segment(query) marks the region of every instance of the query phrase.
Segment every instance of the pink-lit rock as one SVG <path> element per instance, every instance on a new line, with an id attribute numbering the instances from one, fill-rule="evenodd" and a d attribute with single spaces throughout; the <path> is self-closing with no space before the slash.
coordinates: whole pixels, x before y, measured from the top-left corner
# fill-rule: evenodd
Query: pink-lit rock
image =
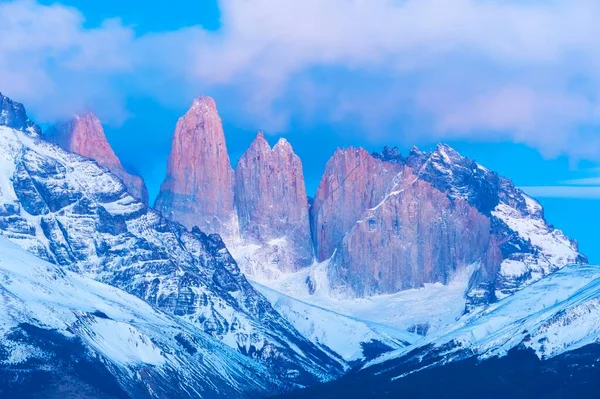
<path id="1" fill-rule="evenodd" d="M 93 159 L 100 165 L 107 168 L 123 182 L 131 195 L 148 206 L 148 194 L 143 179 L 139 176 L 128 173 L 123 167 L 120 161 L 107 140 L 101 123 L 97 116 L 90 112 L 87 112 L 76 116 L 71 120 L 57 124 L 46 131 L 45 134 L 46 139 L 57 144 L 68 151 Z"/>
<path id="2" fill-rule="evenodd" d="M 490 236 L 490 220 L 462 199 L 450 200 L 446 194 L 433 187 L 429 183 L 417 178 L 410 167 L 405 167 L 381 202 L 363 213 L 359 220 L 347 233 L 339 244 L 330 265 L 329 275 L 332 288 L 343 288 L 344 294 L 360 297 L 397 292 L 403 290 L 422 287 L 426 283 L 446 283 L 459 271 L 479 260 L 487 252 Z"/>
<path id="3" fill-rule="evenodd" d="M 361 148 L 349 148 L 347 149 L 338 149 L 328 162 L 323 176 L 317 191 L 311 210 L 311 221 L 313 241 L 317 258 L 321 261 L 329 258 L 344 235 L 356 222 L 365 210 L 375 206 L 380 202 L 394 178 L 401 169 L 400 165 L 381 161 L 375 158 L 365 150 Z"/>
<path id="4" fill-rule="evenodd" d="M 277 262 L 277 269 L 284 272 L 297 270 L 314 262 L 310 232 L 307 197 L 301 160 L 294 152 L 289 142 L 281 138 L 272 149 L 260 132 L 249 148 L 239 159 L 235 172 L 235 201 L 239 219 L 241 236 L 246 241 L 264 246 L 267 253 L 275 253 L 278 259 L 270 259 L 268 263 Z M 278 247 L 277 251 L 269 247 Z"/>
<path id="5" fill-rule="evenodd" d="M 171 152 L 169 157 L 166 177 L 161 186 L 160 192 L 155 204 L 155 208 L 171 219 L 179 222 L 189 228 L 196 226 L 206 233 L 219 233 L 225 238 L 237 234 L 237 222 L 234 205 L 234 174 L 227 151 L 221 119 L 218 114 L 215 102 L 212 98 L 201 96 L 195 100 L 187 113 L 178 120 L 172 142 Z"/>

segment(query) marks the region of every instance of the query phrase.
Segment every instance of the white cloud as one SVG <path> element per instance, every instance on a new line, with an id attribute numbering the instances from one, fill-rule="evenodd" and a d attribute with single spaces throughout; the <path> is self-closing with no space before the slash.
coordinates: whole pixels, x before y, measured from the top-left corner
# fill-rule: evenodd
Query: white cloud
<path id="1" fill-rule="evenodd" d="M 561 184 L 577 186 L 600 186 L 600 177 L 589 177 L 587 178 L 583 178 L 568 180 L 561 182 Z"/>
<path id="2" fill-rule="evenodd" d="M 107 20 L 98 28 L 85 30 L 83 17 L 77 10 L 57 5 L 43 6 L 33 1 L 0 2 L 0 86 L 0 90 L 22 101 L 35 110 L 42 121 L 65 116 L 82 108 L 94 106 L 107 109 L 103 113 L 117 119 L 124 117 L 123 100 L 124 93 L 119 93 L 113 80 L 120 75 L 131 73 L 133 65 L 128 53 L 133 40 L 133 31 L 122 26 L 118 20 Z"/>
<path id="3" fill-rule="evenodd" d="M 368 134 L 381 140 L 391 134 L 386 130 L 401 118 L 414 117 L 421 123 L 420 140 L 463 138 L 474 140 L 511 140 L 532 146 L 551 156 L 565 153 L 577 158 L 600 159 L 600 108 L 596 93 L 600 92 L 600 26 L 595 19 L 600 13 L 600 0 L 519 1 L 515 0 L 220 0 L 222 27 L 214 33 L 197 27 L 140 36 L 114 19 L 95 29 L 84 29 L 82 16 L 77 10 L 60 6 L 45 7 L 28 0 L 0 3 L 0 89 L 32 106 L 42 118 L 49 119 L 81 106 L 104 107 L 104 114 L 118 120 L 126 116 L 122 105 L 127 95 L 149 95 L 165 103 L 186 103 L 202 90 L 225 90 L 256 127 L 271 125 L 283 129 L 292 114 L 305 112 L 312 117 L 321 109 L 323 121 L 360 120 Z M 313 70 L 331 70 L 333 76 L 320 77 Z M 296 108 L 284 105 L 291 99 Z"/>
<path id="4" fill-rule="evenodd" d="M 520 188 L 532 197 L 543 198 L 562 198 L 585 199 L 600 199 L 600 186 L 529 186 Z"/>

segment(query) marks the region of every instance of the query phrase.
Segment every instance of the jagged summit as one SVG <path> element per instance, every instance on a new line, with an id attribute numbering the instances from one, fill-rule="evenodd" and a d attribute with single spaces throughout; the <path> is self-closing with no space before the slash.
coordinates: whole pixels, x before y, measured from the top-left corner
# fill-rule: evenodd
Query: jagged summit
<path id="1" fill-rule="evenodd" d="M 5 96 L 0 91 L 0 126 L 5 126 L 25 132 L 33 136 L 38 137 L 41 135 L 41 128 L 28 118 L 23 104 L 16 102 Z"/>
<path id="2" fill-rule="evenodd" d="M 277 142 L 273 148 L 276 151 L 289 152 L 294 153 L 293 148 L 290 142 L 286 139 L 282 137 Z"/>
<path id="3" fill-rule="evenodd" d="M 234 195 L 234 174 L 227 150 L 222 123 L 217 110 L 215 101 L 211 97 L 201 96 L 194 100 L 192 106 L 178 121 L 172 141 L 172 146 L 168 161 L 167 172 L 154 207 L 170 218 L 183 224 L 189 228 L 197 226 L 203 231 L 210 233 L 218 233 L 226 238 L 238 235 L 238 226 L 233 199 Z"/>
<path id="4" fill-rule="evenodd" d="M 374 151 L 371 156 L 386 162 L 413 165 L 429 157 L 434 157 L 447 164 L 454 162 L 460 162 L 465 158 L 448 144 L 438 143 L 435 148 L 435 149 L 429 152 L 424 152 L 413 146 L 405 158 L 397 147 L 384 146 L 381 152 Z"/>
<path id="5" fill-rule="evenodd" d="M 82 113 L 75 115 L 72 119 L 60 122 L 52 126 L 44 132 L 44 137 L 49 141 L 57 144 L 68 151 L 93 159 L 120 178 L 133 196 L 148 206 L 148 193 L 143 179 L 139 176 L 128 173 L 122 165 L 119 159 L 110 145 L 105 135 L 103 127 L 100 120 L 92 111 L 89 110 Z"/>
<path id="6" fill-rule="evenodd" d="M 373 152 L 372 156 L 383 161 L 394 163 L 403 163 L 405 160 L 397 147 L 392 147 L 384 146 L 382 152 Z"/>
<path id="7" fill-rule="evenodd" d="M 338 149 L 328 163 L 311 210 L 311 228 L 318 260 L 324 260 L 335 254 L 329 264 L 328 276 L 331 289 L 343 296 L 366 296 L 392 293 L 434 282 L 447 283 L 456 273 L 477 262 L 481 264 L 471 282 L 468 307 L 492 302 L 570 263 L 587 261 L 578 251 L 577 244 L 545 221 L 540 204 L 515 187 L 513 182 L 463 156 L 447 144 L 438 144 L 432 151 L 422 152 L 415 147 L 404 158 L 396 148 L 386 148 L 381 152 L 370 155 L 361 149 Z"/>
<path id="8" fill-rule="evenodd" d="M 254 261 L 248 264 L 241 260 L 241 267 L 253 278 L 274 278 L 281 272 L 295 271 L 313 263 L 313 253 L 309 227 L 308 202 L 301 160 L 294 152 L 292 146 L 286 139 L 282 138 L 271 148 L 263 134 L 259 132 L 247 151 L 239 158 L 235 171 L 235 203 L 243 239 L 259 244 L 260 248 L 254 254 Z"/>
<path id="9" fill-rule="evenodd" d="M 270 145 L 266 139 L 263 132 L 258 132 L 255 138 L 251 143 L 249 149 L 253 149 L 259 151 L 263 150 L 264 151 L 271 150 L 271 146 Z"/>
<path id="10" fill-rule="evenodd" d="M 200 96 L 194 99 L 191 108 L 190 106 L 190 111 L 202 110 L 205 111 L 212 111 L 217 112 L 216 101 L 212 97 L 204 95 L 200 95 Z"/>

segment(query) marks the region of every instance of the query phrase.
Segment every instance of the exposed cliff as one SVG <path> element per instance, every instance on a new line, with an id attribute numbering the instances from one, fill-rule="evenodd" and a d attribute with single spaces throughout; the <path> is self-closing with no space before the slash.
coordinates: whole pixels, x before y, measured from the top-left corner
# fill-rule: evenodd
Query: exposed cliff
<path id="1" fill-rule="evenodd" d="M 301 161 L 287 140 L 281 138 L 272 149 L 260 132 L 249 148 L 240 158 L 235 170 L 235 203 L 240 225 L 240 231 L 243 242 L 242 246 L 248 251 L 248 246 L 257 245 L 251 259 L 247 259 L 247 254 L 240 253 L 239 262 L 243 270 L 252 277 L 261 278 L 272 278 L 277 276 L 278 272 L 292 272 L 313 263 L 313 252 L 309 226 L 308 203 Z M 235 244 L 232 248 L 235 257 L 236 251 Z"/>
<path id="2" fill-rule="evenodd" d="M 393 180 L 401 169 L 400 165 L 384 162 L 375 158 L 362 148 L 338 149 L 328 162 L 311 208 L 311 230 L 317 259 L 321 261 L 330 257 L 343 237 L 359 219 L 365 210 L 375 206 L 381 201 Z"/>
<path id="3" fill-rule="evenodd" d="M 227 151 L 221 119 L 218 114 L 215 102 L 212 98 L 202 96 L 196 99 L 187 113 L 178 120 L 172 142 L 172 146 L 168 162 L 167 173 L 154 207 L 171 219 L 181 223 L 189 228 L 196 226 L 208 233 L 220 233 L 224 238 L 235 236 L 238 232 L 237 219 L 234 204 L 234 174 Z"/>

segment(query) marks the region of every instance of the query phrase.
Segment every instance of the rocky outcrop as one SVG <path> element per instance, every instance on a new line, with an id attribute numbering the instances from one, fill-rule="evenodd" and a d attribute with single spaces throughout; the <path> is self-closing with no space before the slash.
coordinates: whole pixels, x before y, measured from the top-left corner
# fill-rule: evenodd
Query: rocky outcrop
<path id="1" fill-rule="evenodd" d="M 239 159 L 235 172 L 235 203 L 238 215 L 241 236 L 246 244 L 257 244 L 261 247 L 253 256 L 261 260 L 259 264 L 253 262 L 244 268 L 244 257 L 240 259 L 240 265 L 246 273 L 255 277 L 274 277 L 278 271 L 285 272 L 295 271 L 312 263 L 314 259 L 310 232 L 307 197 L 301 161 L 287 140 L 281 138 L 272 149 L 260 132 L 249 148 Z"/>
<path id="2" fill-rule="evenodd" d="M 53 126 L 43 133 L 47 140 L 55 143 L 68 151 L 93 159 L 100 165 L 105 167 L 122 180 L 125 185 L 132 196 L 139 200 L 147 206 L 148 204 L 148 193 L 143 179 L 139 176 L 128 173 L 124 168 L 109 143 L 106 137 L 101 123 L 97 116 L 90 112 L 75 116 L 72 120 L 62 122 Z"/>
<path id="3" fill-rule="evenodd" d="M 20 103 L 14 101 L 0 93 L 0 126 L 6 126 L 27 133 L 32 136 L 41 136 L 41 128 L 28 118 L 24 106 Z"/>
<path id="4" fill-rule="evenodd" d="M 227 151 L 221 119 L 218 114 L 215 102 L 212 98 L 202 96 L 196 99 L 187 113 L 178 120 L 173 138 L 171 151 L 168 162 L 167 173 L 154 207 L 169 218 L 181 223 L 190 229 L 195 226 L 208 233 L 219 233 L 225 238 L 235 236 L 238 231 L 237 221 L 234 204 L 234 174 Z"/>
<path id="5" fill-rule="evenodd" d="M 377 205 L 382 199 L 393 180 L 401 169 L 401 165 L 385 162 L 372 156 L 362 148 L 351 148 L 347 149 L 338 149 L 328 162 L 311 208 L 311 227 L 316 256 L 318 260 L 323 261 L 331 256 L 339 242 L 356 222 L 364 211 Z"/>
<path id="6" fill-rule="evenodd" d="M 347 232 L 338 246 L 335 254 L 330 263 L 329 279 L 334 290 L 343 291 L 343 296 L 365 297 L 372 295 L 393 293 L 408 289 L 421 287 L 426 283 L 440 283 L 447 284 L 456 273 L 480 259 L 487 249 L 490 231 L 490 220 L 463 200 L 452 201 L 442 192 L 434 188 L 428 183 L 417 178 L 410 167 L 405 167 L 398 176 L 393 187 L 379 204 L 363 213 L 359 221 Z"/>

